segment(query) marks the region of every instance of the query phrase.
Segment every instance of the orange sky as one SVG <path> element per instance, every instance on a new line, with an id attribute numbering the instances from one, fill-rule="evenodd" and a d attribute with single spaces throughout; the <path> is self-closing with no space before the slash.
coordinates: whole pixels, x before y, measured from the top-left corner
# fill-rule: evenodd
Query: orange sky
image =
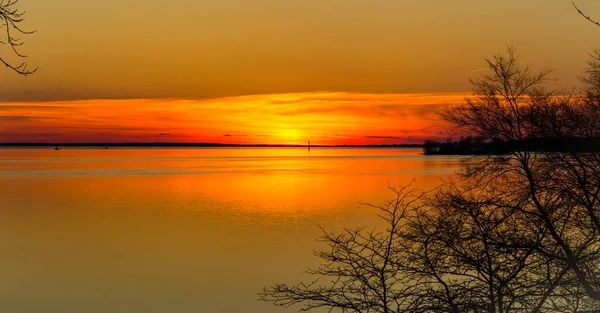
<path id="1" fill-rule="evenodd" d="M 91 100 L 19 103 L 0 103 L 0 142 L 153 142 L 157 141 L 241 143 L 254 144 L 304 144 L 309 140 L 314 144 L 358 144 L 419 143 L 428 138 L 444 138 L 435 112 L 446 105 L 459 103 L 465 96 L 461 94 L 374 94 L 313 92 L 309 93 L 280 94 L 234 97 L 204 100 L 156 100 L 144 99 L 122 100 Z"/>
<path id="2" fill-rule="evenodd" d="M 17 6 L 27 13 L 22 28 L 38 30 L 34 35 L 23 36 L 21 51 L 29 56 L 28 63 L 40 70 L 30 77 L 21 77 L 6 69 L 0 69 L 0 142 L 31 141 L 199 141 L 249 143 L 358 143 L 420 142 L 423 138 L 440 137 L 439 128 L 432 121 L 439 106 L 449 102 L 459 102 L 470 89 L 469 78 L 475 77 L 485 65 L 483 58 L 505 50 L 506 44 L 513 44 L 521 55 L 523 62 L 554 69 L 550 87 L 573 87 L 579 84 L 578 78 L 590 53 L 596 48 L 600 29 L 579 16 L 569 0 L 512 0 L 492 1 L 470 0 L 218 0 L 111 0 L 93 1 L 71 0 L 20 0 Z M 600 0 L 577 0 L 577 4 L 592 16 L 600 19 Z M 0 45 L 0 55 L 16 62 L 7 45 Z"/>
<path id="3" fill-rule="evenodd" d="M 577 76 L 584 67 L 589 53 L 598 48 L 597 40 L 600 30 L 579 16 L 568 0 L 512 0 L 492 1 L 470 0 L 225 0 L 111 0 L 93 1 L 71 0 L 20 0 L 18 6 L 27 12 L 23 28 L 38 30 L 35 34 L 22 38 L 26 44 L 20 49 L 29 56 L 29 64 L 40 67 L 36 75 L 26 78 L 18 77 L 5 70 L 0 70 L 0 101 L 47 101 L 62 100 L 168 98 L 203 99 L 258 94 L 325 91 L 368 93 L 406 93 L 469 92 L 471 72 L 484 66 L 483 58 L 504 50 L 507 43 L 513 43 L 526 61 L 553 68 L 557 83 L 568 87 L 578 83 Z M 583 10 L 600 18 L 600 0 L 576 0 Z M 8 56 L 10 51 L 0 44 L 0 54 Z"/>

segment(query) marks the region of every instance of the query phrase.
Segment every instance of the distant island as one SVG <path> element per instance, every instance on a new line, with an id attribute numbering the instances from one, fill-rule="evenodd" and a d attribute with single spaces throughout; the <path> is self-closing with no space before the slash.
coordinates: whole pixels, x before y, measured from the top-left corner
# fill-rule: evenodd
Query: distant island
<path id="1" fill-rule="evenodd" d="M 450 139 L 445 142 L 425 141 L 423 145 L 423 151 L 425 155 L 506 155 L 518 151 L 547 152 L 600 152 L 600 138 L 534 138 L 523 140 L 512 140 L 508 141 L 496 140 L 488 141 L 478 138 L 466 137 L 456 141 Z"/>

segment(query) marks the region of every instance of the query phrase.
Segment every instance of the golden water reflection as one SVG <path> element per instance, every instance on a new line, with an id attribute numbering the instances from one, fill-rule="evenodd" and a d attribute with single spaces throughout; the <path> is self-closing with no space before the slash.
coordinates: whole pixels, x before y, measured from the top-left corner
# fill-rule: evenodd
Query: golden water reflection
<path id="1" fill-rule="evenodd" d="M 0 277 L 0 311 L 7 312 L 265 312 L 286 312 L 270 305 L 256 302 L 255 294 L 263 285 L 278 281 L 292 282 L 302 278 L 302 270 L 316 262 L 311 255 L 320 231 L 317 225 L 333 230 L 348 226 L 377 225 L 374 212 L 358 205 L 359 201 L 381 202 L 388 196 L 387 185 L 403 185 L 415 179 L 418 186 L 432 188 L 457 169 L 457 158 L 423 157 L 418 149 L 299 149 L 65 149 L 58 151 L 47 149 L 0 149 Z"/>

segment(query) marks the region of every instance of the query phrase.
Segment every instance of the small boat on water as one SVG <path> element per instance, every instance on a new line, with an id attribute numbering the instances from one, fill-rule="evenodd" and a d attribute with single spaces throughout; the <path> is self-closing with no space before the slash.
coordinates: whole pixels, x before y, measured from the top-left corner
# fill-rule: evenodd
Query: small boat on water
<path id="1" fill-rule="evenodd" d="M 57 146 L 53 149 L 55 150 L 59 150 L 61 149 Z"/>

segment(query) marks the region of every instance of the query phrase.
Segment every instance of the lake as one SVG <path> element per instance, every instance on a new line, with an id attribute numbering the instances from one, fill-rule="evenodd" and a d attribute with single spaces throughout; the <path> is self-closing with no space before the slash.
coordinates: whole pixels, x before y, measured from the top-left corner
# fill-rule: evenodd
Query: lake
<path id="1" fill-rule="evenodd" d="M 311 252 L 321 245 L 315 240 L 321 233 L 320 226 L 328 230 L 339 230 L 344 227 L 377 226 L 379 222 L 373 209 L 362 207 L 357 202 L 381 203 L 392 195 L 386 186 L 401 186 L 415 180 L 415 186 L 431 189 L 457 170 L 459 158 L 446 156 L 423 156 L 420 149 L 314 148 L 309 151 L 301 148 L 86 149 L 66 148 L 56 151 L 51 148 L 4 148 L 0 153 L 0 312 L 73 313 L 133 313 L 168 312 L 245 313 L 296 312 L 298 307 L 285 310 L 256 300 L 263 286 L 278 282 L 292 283 L 310 279 L 302 271 L 319 263 Z"/>

